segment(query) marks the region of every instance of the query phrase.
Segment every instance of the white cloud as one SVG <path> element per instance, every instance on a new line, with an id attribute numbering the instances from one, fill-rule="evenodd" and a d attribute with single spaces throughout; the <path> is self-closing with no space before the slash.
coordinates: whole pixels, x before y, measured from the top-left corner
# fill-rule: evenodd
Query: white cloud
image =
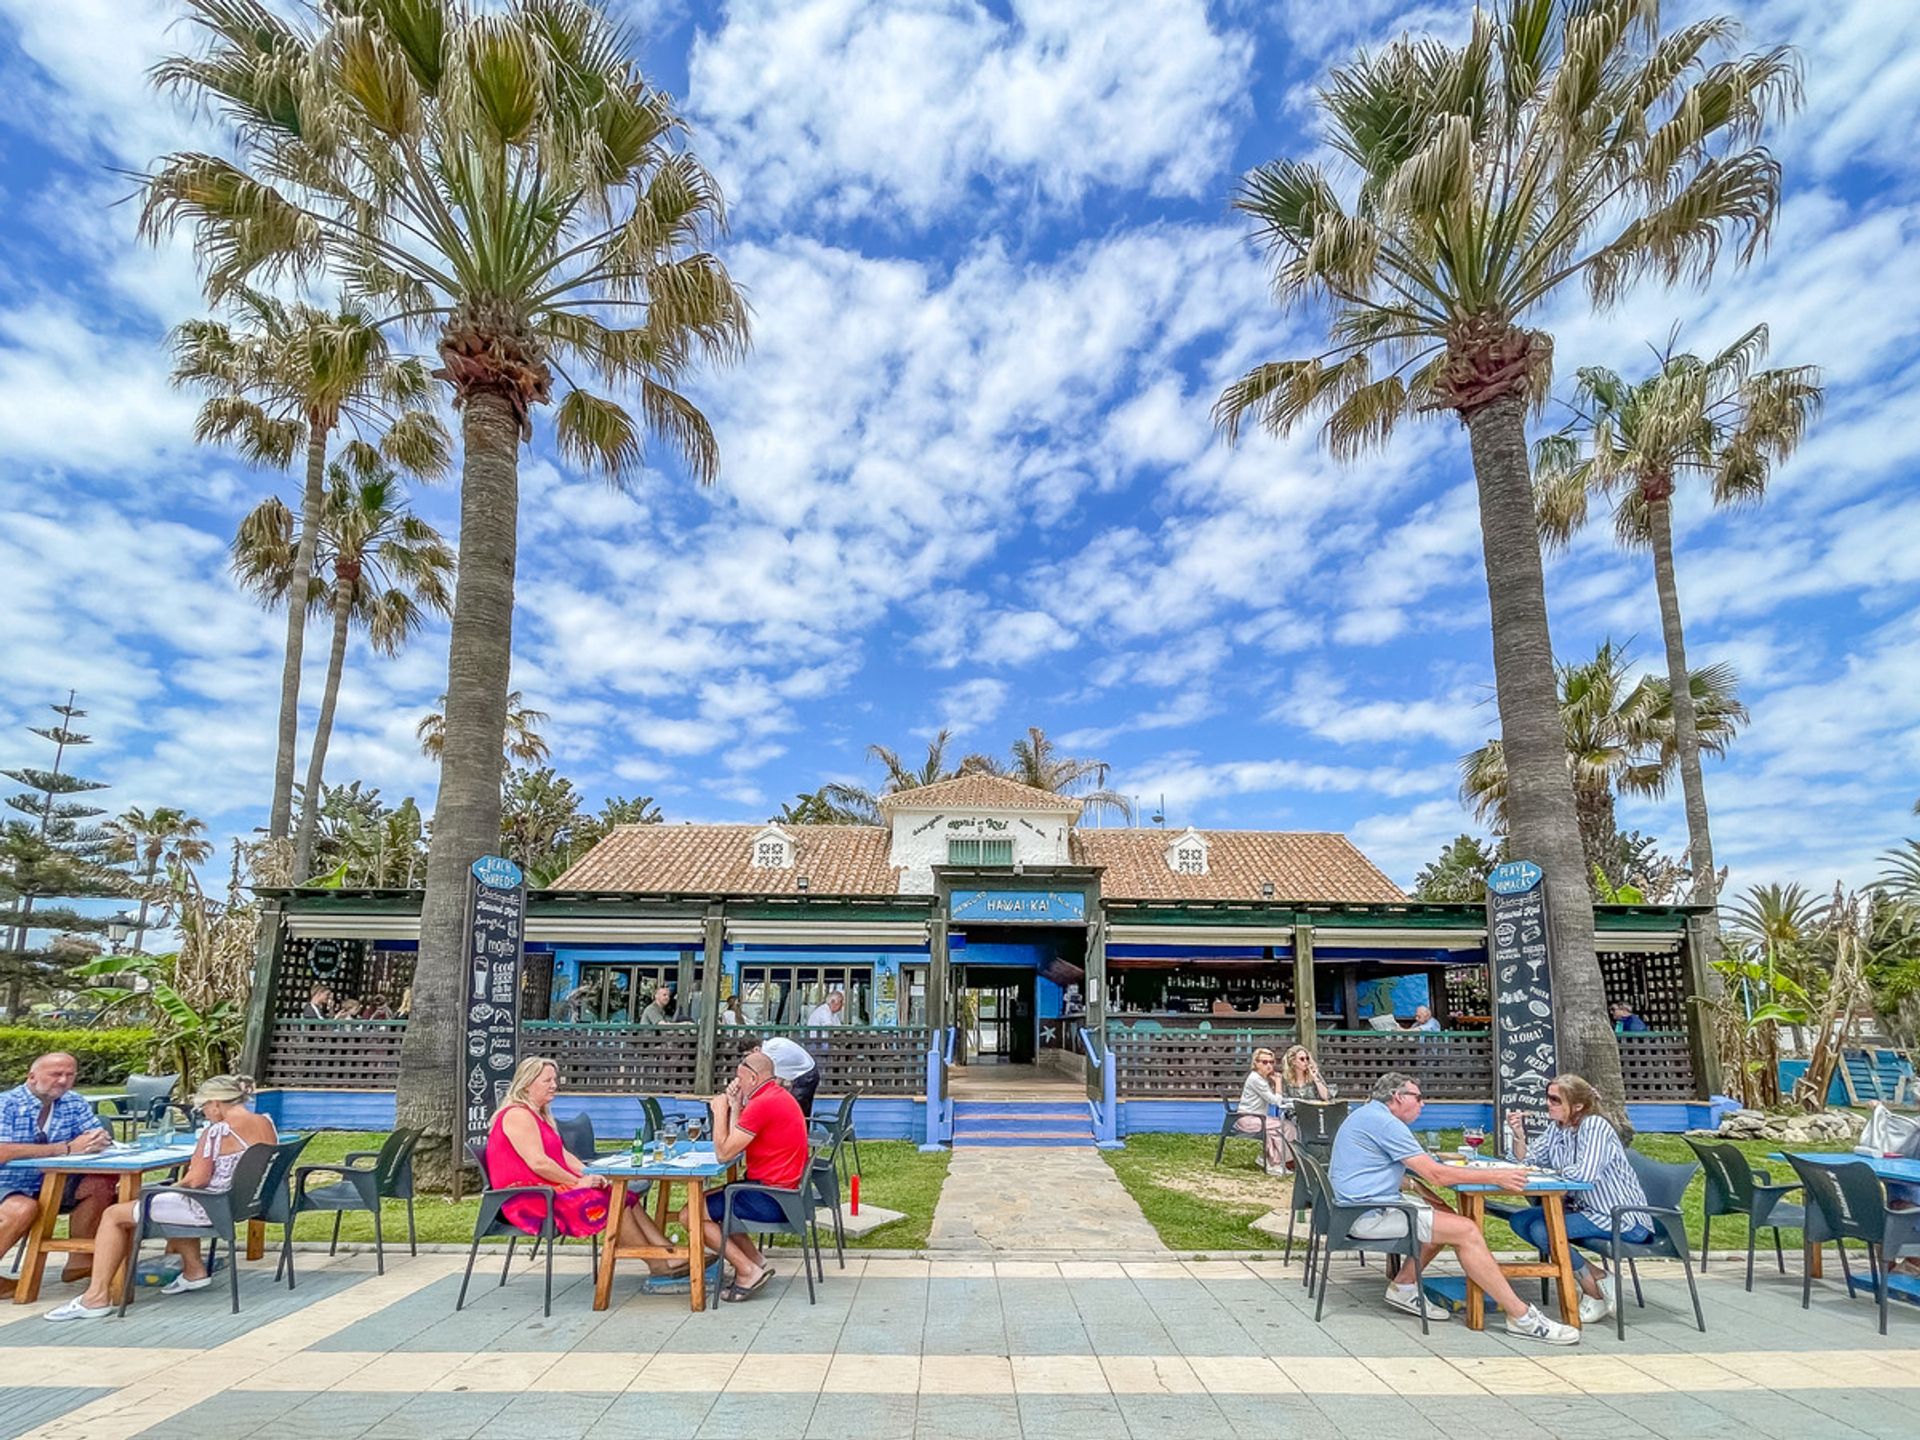
<path id="1" fill-rule="evenodd" d="M 1012 690 L 1007 681 L 987 677 L 978 677 L 944 688 L 938 697 L 939 717 L 934 730 L 950 730 L 957 738 L 977 734 L 997 719 L 1003 710 Z"/>

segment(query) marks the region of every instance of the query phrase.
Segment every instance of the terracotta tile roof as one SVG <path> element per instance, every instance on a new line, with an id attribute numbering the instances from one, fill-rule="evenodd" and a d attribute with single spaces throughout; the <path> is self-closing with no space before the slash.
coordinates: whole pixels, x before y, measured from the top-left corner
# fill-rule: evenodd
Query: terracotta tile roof
<path id="1" fill-rule="evenodd" d="M 1406 899 L 1402 891 L 1343 835 L 1329 833 L 1221 830 L 1197 831 L 1207 841 L 1209 874 L 1175 874 L 1164 855 L 1175 833 L 1140 829 L 1077 830 L 1072 840 L 1075 862 L 1105 867 L 1101 885 L 1104 897 L 1124 900 L 1221 899 L 1260 900 L 1263 881 L 1271 883 L 1277 901 L 1393 902 Z"/>
<path id="2" fill-rule="evenodd" d="M 719 894 L 797 892 L 797 878 L 806 876 L 810 894 L 892 894 L 898 891 L 899 872 L 888 865 L 889 831 L 881 826 L 781 825 L 796 844 L 793 869 L 755 868 L 750 864 L 752 841 L 768 827 L 763 824 L 669 824 L 619 825 L 553 884 L 556 889 L 624 891 L 662 891 Z"/>
<path id="3" fill-rule="evenodd" d="M 878 803 L 883 811 L 902 807 L 916 809 L 950 807 L 976 809 L 1014 809 L 1079 814 L 1082 801 L 988 773 L 973 772 L 924 786 L 883 796 Z"/>

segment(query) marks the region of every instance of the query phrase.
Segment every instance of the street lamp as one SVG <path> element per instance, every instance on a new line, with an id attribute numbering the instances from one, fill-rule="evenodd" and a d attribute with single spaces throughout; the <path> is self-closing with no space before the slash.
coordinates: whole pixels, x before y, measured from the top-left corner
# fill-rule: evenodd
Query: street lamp
<path id="1" fill-rule="evenodd" d="M 118 953 L 137 923 L 127 913 L 123 912 L 112 916 L 106 927 L 106 933 L 110 942 L 112 953 Z"/>

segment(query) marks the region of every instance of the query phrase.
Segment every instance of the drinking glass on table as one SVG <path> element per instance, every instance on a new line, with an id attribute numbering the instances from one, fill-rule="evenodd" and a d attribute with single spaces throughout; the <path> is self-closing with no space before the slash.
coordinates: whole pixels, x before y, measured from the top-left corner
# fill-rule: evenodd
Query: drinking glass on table
<path id="1" fill-rule="evenodd" d="M 677 1152 L 681 1136 L 680 1123 L 677 1118 L 667 1120 L 663 1128 L 663 1155 L 669 1158 Z"/>
<path id="2" fill-rule="evenodd" d="M 1477 1156 L 1484 1145 L 1487 1138 L 1485 1127 L 1477 1124 L 1471 1124 L 1464 1129 L 1462 1138 L 1463 1144 L 1467 1147 Z"/>
<path id="3" fill-rule="evenodd" d="M 698 1145 L 705 1131 L 705 1121 L 703 1117 L 695 1115 L 689 1117 L 686 1123 L 686 1132 L 688 1140 L 692 1145 Z"/>

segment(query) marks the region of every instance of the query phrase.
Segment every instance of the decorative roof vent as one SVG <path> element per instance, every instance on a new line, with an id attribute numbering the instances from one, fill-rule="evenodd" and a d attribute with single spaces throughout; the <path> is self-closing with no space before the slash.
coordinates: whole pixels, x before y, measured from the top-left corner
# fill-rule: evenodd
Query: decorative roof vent
<path id="1" fill-rule="evenodd" d="M 752 841 L 751 868 L 786 870 L 794 867 L 794 841 L 778 824 L 771 824 L 757 834 Z"/>
<path id="2" fill-rule="evenodd" d="M 1173 839 L 1165 851 L 1166 862 L 1170 870 L 1177 874 L 1200 876 L 1208 875 L 1208 841 L 1190 825 L 1184 832 Z"/>

